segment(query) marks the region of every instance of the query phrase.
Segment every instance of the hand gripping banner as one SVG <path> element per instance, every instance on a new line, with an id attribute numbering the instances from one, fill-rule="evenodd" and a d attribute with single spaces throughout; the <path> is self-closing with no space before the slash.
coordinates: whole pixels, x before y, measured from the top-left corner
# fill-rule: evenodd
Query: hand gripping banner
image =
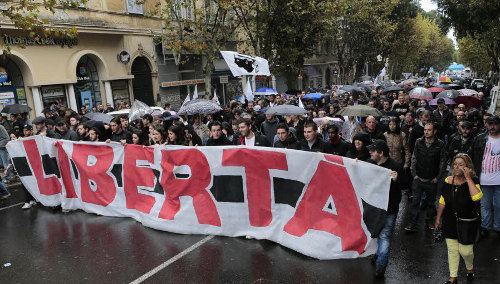
<path id="1" fill-rule="evenodd" d="M 374 165 L 337 156 L 291 150 L 255 147 L 251 148 L 233 146 L 223 147 L 144 146 L 97 143 L 74 142 L 35 136 L 9 142 L 7 148 L 22 182 L 32 195 L 45 206 L 59 206 L 71 210 L 81 209 L 87 212 L 106 216 L 131 217 L 146 226 L 164 231 L 186 234 L 209 234 L 235 237 L 244 236 L 270 240 L 309 256 L 320 259 L 353 258 L 374 253 L 376 249 L 376 237 L 384 224 L 389 195 L 390 171 Z"/>

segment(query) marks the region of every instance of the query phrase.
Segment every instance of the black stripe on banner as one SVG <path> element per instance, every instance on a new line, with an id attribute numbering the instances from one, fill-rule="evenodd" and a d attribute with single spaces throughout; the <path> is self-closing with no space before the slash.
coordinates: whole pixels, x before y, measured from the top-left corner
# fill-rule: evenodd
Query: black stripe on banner
<path id="1" fill-rule="evenodd" d="M 114 175 L 117 182 L 118 187 L 123 187 L 122 178 L 122 164 L 116 164 L 112 167 L 111 172 Z"/>
<path id="2" fill-rule="evenodd" d="M 71 158 L 70 161 L 71 165 L 75 178 L 78 179 L 79 179 L 79 174 L 76 166 L 73 160 Z"/>
<path id="3" fill-rule="evenodd" d="M 210 190 L 214 197 L 218 202 L 223 202 L 242 203 L 244 202 L 243 181 L 241 176 L 236 176 L 223 175 L 219 176 L 213 176 L 213 184 Z"/>
<path id="4" fill-rule="evenodd" d="M 29 164 L 26 158 L 27 157 L 13 157 L 12 160 L 14 166 L 19 176 L 31 176 L 33 175 L 30 168 Z"/>
<path id="5" fill-rule="evenodd" d="M 372 238 L 377 238 L 379 234 L 385 225 L 386 221 L 386 210 L 381 209 L 369 204 L 362 199 L 363 209 L 363 219 L 366 226 L 371 235 Z"/>
<path id="6" fill-rule="evenodd" d="M 291 206 L 295 208 L 298 200 L 303 192 L 305 184 L 299 181 L 281 178 L 273 177 L 275 204 L 286 204 Z"/>
<path id="7" fill-rule="evenodd" d="M 160 194 L 165 195 L 164 190 L 160 183 L 160 171 L 156 170 L 157 169 L 152 169 L 153 172 L 156 178 L 156 182 L 154 190 L 154 192 Z"/>
<path id="8" fill-rule="evenodd" d="M 61 177 L 60 174 L 59 168 L 57 163 L 57 159 L 55 157 L 51 157 L 47 154 L 45 154 L 41 156 L 42 160 L 42 163 L 45 175 L 47 176 L 55 174 L 59 179 Z"/>

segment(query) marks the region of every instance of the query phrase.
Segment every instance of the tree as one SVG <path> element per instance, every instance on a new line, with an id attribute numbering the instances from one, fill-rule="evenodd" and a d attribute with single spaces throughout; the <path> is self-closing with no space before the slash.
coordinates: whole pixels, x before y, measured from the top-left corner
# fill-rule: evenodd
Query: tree
<path id="1" fill-rule="evenodd" d="M 248 48 L 252 50 L 255 54 L 268 59 L 272 73 L 280 73 L 287 76 L 290 85 L 291 78 L 295 78 L 298 73 L 303 67 L 305 59 L 315 53 L 316 47 L 320 44 L 325 20 L 325 10 L 326 2 L 319 0 L 251 0 L 247 1 L 239 1 L 234 7 L 236 15 L 242 20 L 241 31 L 241 37 Z"/>
<path id="2" fill-rule="evenodd" d="M 461 62 L 469 66 L 475 72 L 479 74 L 487 74 L 492 68 L 487 51 L 481 44 L 479 40 L 475 39 L 470 36 L 466 36 L 456 40 L 459 47 L 460 62 Z"/>
<path id="3" fill-rule="evenodd" d="M 500 16 L 500 1 L 478 0 L 464 0 L 460 1 L 452 0 L 437 0 L 439 10 L 443 16 L 443 24 L 454 27 L 458 38 L 471 38 L 478 41 L 471 41 L 480 45 L 484 50 L 488 56 L 491 64 L 491 69 L 495 72 L 500 72 Z"/>
<path id="4" fill-rule="evenodd" d="M 398 1 L 376 1 L 362 0 L 358 1 L 342 0 L 332 0 L 328 1 L 327 14 L 328 24 L 324 33 L 326 38 L 332 41 L 333 48 L 332 50 L 338 62 L 339 68 L 339 75 L 342 82 L 347 82 L 348 78 L 352 78 L 356 75 L 352 67 L 357 66 L 358 72 L 365 63 L 373 62 L 377 61 L 377 57 L 386 51 L 392 35 L 395 30 L 395 26 L 390 20 L 390 15 Z"/>
<path id="5" fill-rule="evenodd" d="M 229 43 L 237 41 L 237 36 L 236 31 L 241 23 L 241 19 L 237 19 L 234 13 L 233 7 L 239 2 L 234 0 L 199 1 L 194 0 L 166 0 L 164 3 L 165 31 L 163 35 L 166 48 L 173 52 L 178 64 L 179 64 L 188 57 L 181 58 L 183 54 L 199 54 L 205 58 L 204 70 L 205 78 L 205 89 L 207 95 L 211 96 L 211 76 L 213 69 L 213 61 L 220 56 L 219 50 L 224 50 Z"/>

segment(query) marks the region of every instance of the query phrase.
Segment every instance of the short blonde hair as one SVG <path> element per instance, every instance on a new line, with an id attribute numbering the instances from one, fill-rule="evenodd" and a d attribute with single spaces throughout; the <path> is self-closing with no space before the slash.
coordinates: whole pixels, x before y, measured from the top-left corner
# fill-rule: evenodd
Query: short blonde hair
<path id="1" fill-rule="evenodd" d="M 453 164 L 455 163 L 455 160 L 459 158 L 464 160 L 465 163 L 467 168 L 471 169 L 471 172 L 473 177 L 477 177 L 477 175 L 474 169 L 474 166 L 472 161 L 469 155 L 465 153 L 459 153 L 454 156 L 454 157 L 451 164 L 453 168 Z"/>

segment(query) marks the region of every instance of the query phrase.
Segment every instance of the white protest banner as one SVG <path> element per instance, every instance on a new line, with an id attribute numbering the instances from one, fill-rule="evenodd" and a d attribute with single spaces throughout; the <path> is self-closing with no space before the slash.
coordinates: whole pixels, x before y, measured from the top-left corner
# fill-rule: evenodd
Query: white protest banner
<path id="1" fill-rule="evenodd" d="M 231 51 L 220 51 L 233 76 L 254 75 L 260 75 L 271 76 L 268 62 L 266 59 L 260 57 L 243 54 Z"/>
<path id="2" fill-rule="evenodd" d="M 56 206 L 61 205 L 63 209 L 84 211 L 105 216 L 130 217 L 146 226 L 160 230 L 185 234 L 210 234 L 226 236 L 246 236 L 270 240 L 309 256 L 321 259 L 350 258 L 370 255 L 376 251 L 376 242 L 374 238 L 384 225 L 390 187 L 390 171 L 382 167 L 337 156 L 293 150 L 269 148 L 236 146 L 214 147 L 155 146 L 121 145 L 117 143 L 102 143 L 74 142 L 35 136 L 9 142 L 7 148 L 22 182 L 33 196 L 45 206 Z"/>

